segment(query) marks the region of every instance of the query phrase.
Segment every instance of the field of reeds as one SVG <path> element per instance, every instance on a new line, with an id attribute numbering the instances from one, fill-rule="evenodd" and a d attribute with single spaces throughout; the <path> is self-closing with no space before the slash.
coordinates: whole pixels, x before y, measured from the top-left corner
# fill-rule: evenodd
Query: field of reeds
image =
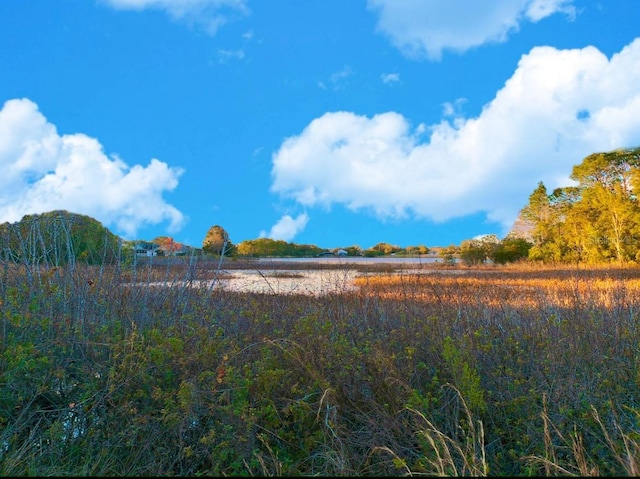
<path id="1" fill-rule="evenodd" d="M 489 266 L 472 269 L 462 266 L 425 265 L 418 270 L 356 264 L 355 288 L 337 288 L 318 295 L 259 293 L 215 286 L 233 269 L 257 269 L 255 263 L 194 257 L 141 259 L 108 266 L 14 261 L 0 261 L 0 474 L 7 476 L 212 476 L 632 476 L 640 474 L 640 267 L 597 267 Z M 278 280 L 273 270 L 263 280 Z M 273 262 L 269 270 L 286 268 Z"/>

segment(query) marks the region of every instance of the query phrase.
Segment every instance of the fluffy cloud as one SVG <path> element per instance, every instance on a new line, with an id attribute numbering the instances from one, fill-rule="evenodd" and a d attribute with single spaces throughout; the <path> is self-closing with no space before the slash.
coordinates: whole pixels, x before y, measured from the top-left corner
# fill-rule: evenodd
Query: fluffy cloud
<path id="1" fill-rule="evenodd" d="M 174 19 L 196 24 L 203 26 L 210 34 L 214 34 L 220 26 L 226 23 L 230 17 L 248 14 L 247 0 L 102 0 L 102 2 L 116 9 L 129 10 L 141 10 L 150 8 L 165 11 Z"/>
<path id="2" fill-rule="evenodd" d="M 290 241 L 300 232 L 306 227 L 309 219 L 306 213 L 304 213 L 295 218 L 288 215 L 283 216 L 271 229 L 270 232 L 261 232 L 259 237 L 265 237 L 277 240 Z"/>
<path id="3" fill-rule="evenodd" d="M 518 30 L 520 24 L 524 21 L 536 22 L 555 13 L 564 13 L 572 18 L 575 14 L 575 10 L 571 5 L 574 0 L 372 0 L 368 0 L 368 8 L 379 14 L 377 29 L 389 37 L 392 43 L 408 56 L 418 58 L 426 57 L 433 60 L 438 60 L 445 49 L 461 52 L 489 42 L 504 42 L 510 33 Z"/>
<path id="4" fill-rule="evenodd" d="M 0 170 L 3 174 L 0 178 L 0 222 L 16 222 L 24 215 L 62 209 L 94 217 L 108 226 L 115 226 L 117 232 L 133 238 L 141 226 L 169 221 L 169 231 L 177 231 L 184 221 L 183 213 L 164 201 L 162 194 L 175 188 L 182 171 L 153 158 L 147 166 L 135 165 L 131 168 L 119 158 L 106 156 L 99 142 L 83 134 L 58 135 L 56 128 L 40 113 L 36 104 L 27 99 L 14 99 L 6 102 L 0 112 Z"/>
<path id="5" fill-rule="evenodd" d="M 484 211 L 489 218 L 509 227 L 539 181 L 544 181 L 548 188 L 566 185 L 573 166 L 590 153 L 640 145 L 640 38 L 609 59 L 594 47 L 572 50 L 560 50 L 549 47 L 537 47 L 522 57 L 514 74 L 477 118 L 464 118 L 448 107 L 444 120 L 437 124 L 412 126 L 401 114 L 389 112 L 367 117 L 350 112 L 332 112 L 315 119 L 298 135 L 286 139 L 272 158 L 272 191 L 307 207 L 343 204 L 352 210 L 369 209 L 381 218 L 416 216 L 440 221 Z"/>

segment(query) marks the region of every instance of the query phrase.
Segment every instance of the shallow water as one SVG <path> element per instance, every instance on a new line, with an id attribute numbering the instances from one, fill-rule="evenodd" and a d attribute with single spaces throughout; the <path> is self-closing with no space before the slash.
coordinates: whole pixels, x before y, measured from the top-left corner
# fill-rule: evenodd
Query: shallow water
<path id="1" fill-rule="evenodd" d="M 415 265 L 420 264 L 426 264 L 441 263 L 444 261 L 441 258 L 432 256 L 422 257 L 393 257 L 388 256 L 382 257 L 364 257 L 344 256 L 340 257 L 337 256 L 333 257 L 293 258 L 258 258 L 257 261 L 261 263 L 278 262 L 329 264 L 411 264 Z"/>

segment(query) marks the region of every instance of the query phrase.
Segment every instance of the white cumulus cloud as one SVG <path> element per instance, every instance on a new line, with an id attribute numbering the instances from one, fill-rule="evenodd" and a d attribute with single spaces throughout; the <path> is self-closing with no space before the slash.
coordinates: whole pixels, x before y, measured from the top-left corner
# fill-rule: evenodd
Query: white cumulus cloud
<path id="1" fill-rule="evenodd" d="M 502 222 L 506 232 L 540 180 L 549 188 L 566 186 L 573 166 L 592 153 L 640 145 L 640 38 L 609 59 L 594 47 L 571 50 L 537 47 L 522 57 L 515 72 L 477 118 L 466 118 L 450 107 L 441 122 L 428 126 L 422 124 L 414 126 L 398 112 L 386 112 L 370 117 L 344 111 L 327 113 L 315 119 L 299 134 L 286 139 L 273 155 L 271 190 L 306 207 L 328 207 L 337 202 L 353 210 L 367 209 L 382 219 L 416 216 L 440 221 L 484 211 L 490 220 Z"/>
<path id="2" fill-rule="evenodd" d="M 384 0 L 368 0 L 368 8 L 379 15 L 377 29 L 388 37 L 394 46 L 410 57 L 439 60 L 444 50 L 460 52 L 488 43 L 504 42 L 510 34 L 518 30 L 520 24 L 525 21 L 536 22 L 555 13 L 564 13 L 572 19 L 575 15 L 575 9 L 572 4 L 574 0 Z"/>
<path id="3" fill-rule="evenodd" d="M 169 231 L 178 231 L 185 219 L 182 213 L 163 199 L 163 192 L 174 190 L 183 171 L 153 158 L 147 166 L 135 165 L 131 167 L 117 157 L 109 157 L 104 153 L 102 145 L 95 139 L 83 134 L 59 135 L 55 126 L 47 121 L 34 102 L 26 98 L 8 100 L 0 111 L 0 178 L 0 222 L 17 222 L 25 215 L 60 209 L 93 217 L 109 227 L 115 227 L 117 233 L 133 238 L 142 225 L 169 222 Z"/>
<path id="4" fill-rule="evenodd" d="M 308 215 L 306 213 L 302 213 L 295 218 L 289 215 L 285 215 L 272 227 L 268 233 L 264 231 L 260 233 L 260 237 L 264 237 L 276 240 L 291 241 L 299 232 L 303 231 L 307 224 L 309 219 Z"/>
<path id="5" fill-rule="evenodd" d="M 146 9 L 164 10 L 173 19 L 199 25 L 206 29 L 210 34 L 214 34 L 220 26 L 228 22 L 230 18 L 248 14 L 247 0 L 102 0 L 103 3 L 116 9 L 140 11 Z"/>

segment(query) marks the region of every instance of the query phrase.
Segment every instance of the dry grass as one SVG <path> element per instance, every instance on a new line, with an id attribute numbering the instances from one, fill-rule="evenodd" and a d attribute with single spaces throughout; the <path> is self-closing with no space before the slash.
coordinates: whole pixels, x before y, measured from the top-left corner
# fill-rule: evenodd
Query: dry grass
<path id="1" fill-rule="evenodd" d="M 597 268 L 586 270 L 577 270 L 562 268 L 517 269 L 513 268 L 483 270 L 479 269 L 457 269 L 430 274 L 426 270 L 417 275 L 410 272 L 388 275 L 380 274 L 355 277 L 355 284 L 362 290 L 383 297 L 452 303 L 481 303 L 491 307 L 507 306 L 515 308 L 535 308 L 541 305 L 565 308 L 580 305 L 601 308 L 620 307 L 640 296 L 640 269 L 636 266 L 624 268 Z"/>
<path id="2" fill-rule="evenodd" d="M 115 266 L 46 266 L 0 262 L 0 472 L 4 475 L 94 475 L 223 476 L 227 475 L 326 476 L 474 476 L 635 475 L 640 469 L 640 269 L 636 267 L 540 267 L 531 265 L 470 267 L 446 265 L 323 265 L 193 258 L 146 260 Z"/>

